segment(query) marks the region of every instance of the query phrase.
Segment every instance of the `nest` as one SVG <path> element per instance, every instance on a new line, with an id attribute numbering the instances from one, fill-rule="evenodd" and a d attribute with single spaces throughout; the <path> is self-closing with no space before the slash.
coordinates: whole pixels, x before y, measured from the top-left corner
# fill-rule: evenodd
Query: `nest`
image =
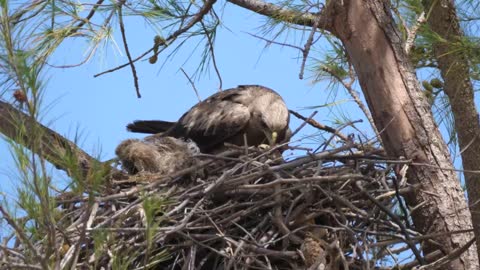
<path id="1" fill-rule="evenodd" d="M 261 151 L 255 148 L 243 149 L 232 149 L 217 155 L 197 154 L 195 165 L 168 175 L 143 173 L 131 176 L 119 173 L 113 175 L 99 187 L 101 191 L 86 193 L 82 196 L 61 194 L 57 199 L 60 218 L 56 226 L 58 232 L 56 236 L 58 264 L 59 268 L 96 269 L 114 269 L 123 266 L 127 269 L 387 269 L 394 265 L 411 268 L 423 260 L 417 248 L 421 234 L 414 230 L 401 196 L 413 190 L 402 177 L 402 162 L 387 161 L 374 150 L 350 142 L 338 148 L 316 153 L 309 152 L 304 156 L 286 161 L 273 150 Z M 23 255 L 29 249 L 18 243 L 2 249 L 3 266 L 25 263 Z M 43 238 L 33 245 L 43 255 L 50 249 Z"/>

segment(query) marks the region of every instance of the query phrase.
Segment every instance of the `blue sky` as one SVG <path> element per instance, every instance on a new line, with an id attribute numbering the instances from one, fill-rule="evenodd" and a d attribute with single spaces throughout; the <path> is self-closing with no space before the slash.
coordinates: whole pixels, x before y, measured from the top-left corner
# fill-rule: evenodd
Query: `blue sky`
<path id="1" fill-rule="evenodd" d="M 200 39 L 188 41 L 184 47 L 172 57 L 166 60 L 172 49 L 168 49 L 160 55 L 157 64 L 151 65 L 146 61 L 136 62 L 142 99 L 136 97 L 131 71 L 129 67 L 96 78 L 92 75 L 127 62 L 118 29 L 114 29 L 114 41 L 98 49 L 96 54 L 85 64 L 78 67 L 64 69 L 51 67 L 45 70 L 43 78 L 45 82 L 42 123 L 72 140 L 77 130 L 82 135 L 80 145 L 87 152 L 94 155 L 100 154 L 101 160 L 113 159 L 115 148 L 122 140 L 143 135 L 128 133 L 125 128 L 126 124 L 137 119 L 150 119 L 175 120 L 198 101 L 187 79 L 179 69 L 183 68 L 188 74 L 193 74 L 200 62 L 201 47 L 192 54 Z M 290 109 L 296 110 L 307 116 L 311 114 L 312 110 L 301 110 L 308 106 L 318 106 L 332 101 L 332 90 L 327 81 L 312 85 L 308 70 L 304 81 L 298 78 L 301 63 L 299 50 L 273 45 L 265 49 L 265 42 L 246 33 L 258 33 L 266 19 L 228 3 L 222 11 L 222 3 L 217 3 L 217 12 L 221 13 L 223 25 L 218 31 L 215 46 L 216 60 L 222 77 L 224 89 L 234 87 L 240 84 L 260 84 L 274 89 L 282 95 Z M 129 47 L 134 57 L 142 53 L 152 46 L 155 30 L 138 18 L 127 18 L 125 22 Z M 56 66 L 78 64 L 85 58 L 91 45 L 83 39 L 78 38 L 66 41 L 49 60 L 49 64 Z M 9 184 L 0 186 L 0 191 L 14 198 L 15 170 L 5 143 L 0 141 L 0 151 L 5 154 L 0 156 L 0 182 Z M 329 107 L 321 108 L 315 119 L 329 126 L 338 116 L 338 111 L 342 110 L 354 120 L 362 119 L 363 115 L 353 102 L 348 101 L 335 108 Z M 202 100 L 218 90 L 219 82 L 214 71 L 211 67 L 209 71 L 196 78 L 195 83 Z M 303 46 L 300 35 L 289 34 L 285 40 Z M 339 88 L 337 100 L 350 100 L 343 89 Z M 303 135 L 310 135 L 316 130 L 306 127 L 298 138 Z M 317 45 L 312 53 L 318 55 L 324 52 L 322 46 Z M 301 122 L 292 117 L 291 126 L 294 130 Z M 11 93 L 7 92 L 1 99 L 12 100 Z M 365 131 L 369 130 L 368 123 L 358 125 Z M 313 148 L 316 142 L 304 142 Z"/>

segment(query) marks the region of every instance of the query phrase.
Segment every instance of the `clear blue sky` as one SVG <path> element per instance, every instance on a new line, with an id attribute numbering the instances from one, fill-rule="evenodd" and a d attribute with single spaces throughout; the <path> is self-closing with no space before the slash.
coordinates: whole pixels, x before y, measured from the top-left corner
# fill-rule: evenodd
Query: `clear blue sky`
<path id="1" fill-rule="evenodd" d="M 188 74 L 193 74 L 200 62 L 201 46 L 195 54 L 191 53 L 200 40 L 191 40 L 175 55 L 162 65 L 171 49 L 163 52 L 154 66 L 145 61 L 136 63 L 142 99 L 136 97 L 130 67 L 96 78 L 92 75 L 127 62 L 119 32 L 115 29 L 114 41 L 100 48 L 89 62 L 79 67 L 61 69 L 52 67 L 45 70 L 44 79 L 45 83 L 42 122 L 59 133 L 72 139 L 78 129 L 82 133 L 81 147 L 92 155 L 101 154 L 101 160 L 113 158 L 115 147 L 124 139 L 143 136 L 136 134 L 128 133 L 125 128 L 126 124 L 137 119 L 151 119 L 176 120 L 187 110 L 196 103 L 197 99 L 188 81 L 179 69 L 183 67 Z M 243 84 L 260 84 L 276 90 L 282 95 L 290 108 L 308 116 L 313 110 L 300 110 L 305 107 L 322 105 L 332 101 L 333 89 L 328 87 L 328 81 L 312 85 L 308 70 L 304 81 L 298 78 L 301 63 L 299 51 L 291 48 L 274 45 L 264 50 L 265 42 L 250 36 L 246 33 L 259 33 L 259 27 L 265 23 L 265 18 L 228 3 L 221 14 L 224 25 L 219 29 L 215 44 L 216 60 L 222 76 L 224 89 Z M 155 33 L 152 28 L 137 18 L 130 18 L 125 21 L 130 51 L 134 57 L 142 53 L 152 46 L 152 41 Z M 48 62 L 53 65 L 73 65 L 81 62 L 87 54 L 90 44 L 82 39 L 73 39 L 64 43 Z M 15 196 L 11 185 L 15 185 L 15 170 L 5 143 L 0 141 L 0 181 L 8 184 L 0 186 L 0 190 L 11 198 Z M 331 112 L 342 110 L 354 120 L 363 118 L 363 114 L 351 100 L 338 107 L 321 108 L 315 119 L 329 125 L 339 115 Z M 214 71 L 211 67 L 208 72 L 202 74 L 195 82 L 201 97 L 205 98 L 218 90 L 219 82 Z M 287 41 L 303 46 L 300 35 L 289 34 Z M 350 100 L 343 89 L 339 88 L 337 100 Z M 291 123 L 292 130 L 296 128 L 301 122 L 293 117 Z M 317 45 L 313 54 L 318 55 L 324 52 L 322 46 Z M 315 130 L 306 127 L 301 134 L 312 134 Z M 359 127 L 367 132 L 369 124 L 360 124 Z M 11 100 L 8 92 L 2 99 Z M 215 4 L 219 9 L 223 2 Z"/>

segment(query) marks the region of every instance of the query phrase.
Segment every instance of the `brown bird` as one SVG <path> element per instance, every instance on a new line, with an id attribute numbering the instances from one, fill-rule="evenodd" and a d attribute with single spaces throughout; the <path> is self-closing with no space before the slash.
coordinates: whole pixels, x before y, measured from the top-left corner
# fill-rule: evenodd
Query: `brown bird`
<path id="1" fill-rule="evenodd" d="M 118 145 L 115 152 L 118 157 L 123 169 L 127 171 L 129 174 L 146 173 L 170 174 L 188 167 L 195 165 L 195 160 L 193 156 L 200 151 L 194 142 L 170 137 L 161 137 L 153 135 L 147 137 L 142 140 L 134 139 L 127 139 Z"/>
<path id="2" fill-rule="evenodd" d="M 149 133 L 153 134 L 160 133 L 164 136 L 169 136 L 177 138 L 187 138 L 193 140 L 199 147 L 202 152 L 211 152 L 223 146 L 224 142 L 240 145 L 244 145 L 246 137 L 247 144 L 251 146 L 257 146 L 261 144 L 275 144 L 289 141 L 289 114 L 287 106 L 279 94 L 267 87 L 256 85 L 242 85 L 234 88 L 219 92 L 198 103 L 189 110 L 176 122 L 171 122 L 154 120 L 148 121 L 135 121 L 127 125 L 127 129 L 132 132 Z"/>

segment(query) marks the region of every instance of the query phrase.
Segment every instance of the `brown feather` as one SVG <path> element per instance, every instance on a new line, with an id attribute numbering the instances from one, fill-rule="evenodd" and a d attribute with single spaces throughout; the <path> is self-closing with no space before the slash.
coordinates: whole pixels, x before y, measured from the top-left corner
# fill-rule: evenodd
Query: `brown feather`
<path id="1" fill-rule="evenodd" d="M 193 156 L 199 152 L 199 150 L 195 143 L 171 137 L 157 136 L 153 135 L 147 137 L 142 140 L 134 139 L 129 139 L 124 141 L 118 145 L 115 152 L 118 157 L 123 169 L 130 174 L 145 173 L 151 173 L 170 174 L 182 169 L 192 166 L 194 162 Z"/>
<path id="2" fill-rule="evenodd" d="M 158 129 L 153 132 L 163 132 L 162 136 L 170 136 L 178 138 L 189 138 L 196 142 L 202 152 L 210 152 L 223 145 L 224 141 L 239 145 L 244 145 L 244 133 L 246 136 L 248 145 L 258 145 L 264 143 L 269 143 L 272 132 L 277 132 L 278 136 L 277 142 L 283 142 L 289 139 L 287 135 L 289 119 L 289 112 L 282 98 L 274 91 L 266 87 L 255 85 L 243 85 L 214 94 L 205 100 L 195 105 L 188 111 L 167 131 Z M 138 122 L 134 122 L 130 127 Z"/>

